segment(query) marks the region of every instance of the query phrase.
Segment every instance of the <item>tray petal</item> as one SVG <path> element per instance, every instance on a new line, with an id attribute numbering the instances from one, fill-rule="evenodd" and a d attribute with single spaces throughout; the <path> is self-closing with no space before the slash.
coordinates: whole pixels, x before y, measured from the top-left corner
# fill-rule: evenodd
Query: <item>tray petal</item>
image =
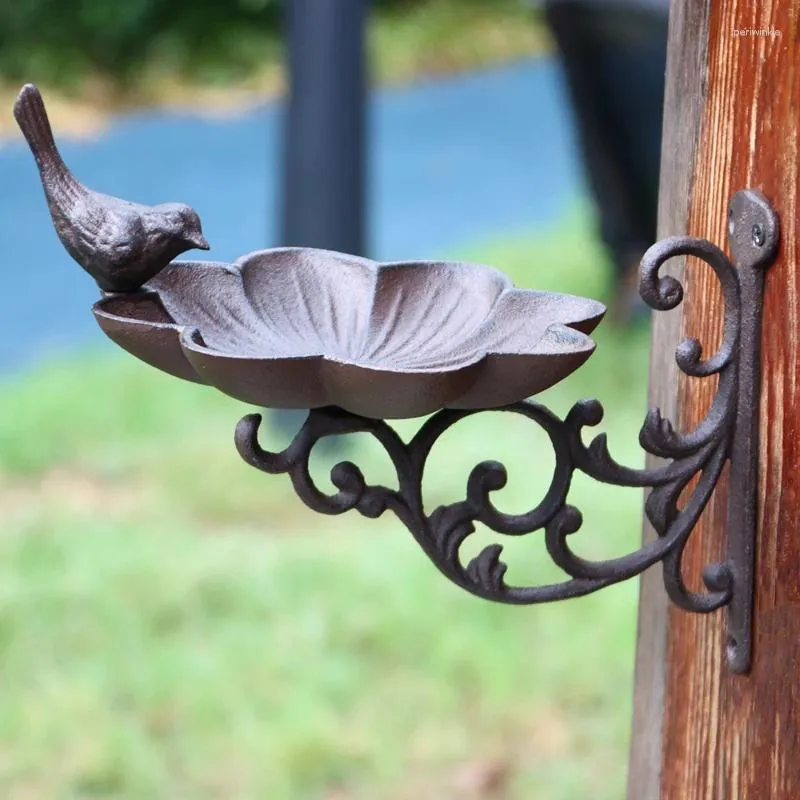
<path id="1" fill-rule="evenodd" d="M 270 354 L 276 356 L 284 353 L 288 356 L 296 354 L 281 330 L 266 328 L 246 298 L 239 267 L 234 264 L 206 262 L 173 262 L 148 283 L 145 288 L 157 293 L 165 309 L 177 325 L 200 329 L 207 346 L 222 352 L 264 355 L 265 335 L 269 340 Z"/>
<path id="2" fill-rule="evenodd" d="M 195 382 L 203 382 L 186 358 L 180 345 L 180 327 L 174 324 L 155 293 L 140 292 L 132 295 L 111 295 L 95 303 L 92 310 L 99 325 L 106 335 L 120 347 L 146 363 L 172 375 Z"/>
<path id="3" fill-rule="evenodd" d="M 265 358 L 233 355 L 216 351 L 205 346 L 200 331 L 185 328 L 180 335 L 180 345 L 186 358 L 202 381 L 241 401 L 262 407 L 293 408 L 305 409 L 329 405 L 321 372 L 322 356 Z"/>
<path id="4" fill-rule="evenodd" d="M 475 361 L 472 347 L 463 348 L 471 336 L 485 321 L 504 292 L 514 287 L 508 277 L 492 268 L 457 262 L 399 262 L 380 265 L 369 322 L 369 334 L 357 359 L 360 363 L 389 364 L 399 369 L 418 369 L 445 362 L 451 364 L 467 364 Z"/>
<path id="5" fill-rule="evenodd" d="M 397 419 L 424 416 L 449 405 L 458 398 L 468 392 L 479 376 L 483 365 L 477 363 L 454 370 L 439 372 L 397 372 L 373 369 L 358 365 L 325 361 L 323 365 L 327 395 L 330 404 L 340 406 L 351 412 L 373 418 Z"/>
<path id="6" fill-rule="evenodd" d="M 370 309 L 378 268 L 375 262 L 359 257 L 309 248 L 280 248 L 254 253 L 238 261 L 242 276 L 245 298 L 263 328 L 264 336 L 280 331 L 289 343 L 286 351 L 299 355 L 324 353 L 345 359 L 352 356 L 366 336 Z M 263 349 L 251 355 L 268 355 Z M 271 339 L 261 344 L 271 347 Z"/>
<path id="7" fill-rule="evenodd" d="M 495 306 L 492 314 L 481 329 L 475 333 L 476 345 L 491 353 L 529 353 L 546 354 L 551 344 L 555 345 L 554 353 L 562 353 L 563 344 L 546 335 L 553 325 L 560 324 L 588 334 L 597 326 L 605 313 L 605 307 L 597 301 L 571 295 L 520 289 L 515 288 L 503 295 Z M 583 338 L 570 339 L 580 350 L 584 349 Z"/>
<path id="8" fill-rule="evenodd" d="M 567 326 L 557 324 L 550 327 L 540 341 L 538 349 L 542 352 L 522 353 L 489 353 L 481 363 L 482 368 L 476 381 L 468 391 L 450 405 L 455 408 L 482 408 L 506 405 L 524 399 L 547 389 L 565 378 L 584 363 L 595 349 L 595 343 L 583 333 Z"/>
<path id="9" fill-rule="evenodd" d="M 478 363 L 460 369 L 443 372 L 398 372 L 379 370 L 317 356 L 302 358 L 261 358 L 224 354 L 206 347 L 198 330 L 183 329 L 180 342 L 186 357 L 202 381 L 241 401 L 264 407 L 307 408 L 336 405 L 354 413 L 375 418 L 406 418 L 427 415 L 448 404 L 468 391 L 479 375 L 482 365 Z"/>

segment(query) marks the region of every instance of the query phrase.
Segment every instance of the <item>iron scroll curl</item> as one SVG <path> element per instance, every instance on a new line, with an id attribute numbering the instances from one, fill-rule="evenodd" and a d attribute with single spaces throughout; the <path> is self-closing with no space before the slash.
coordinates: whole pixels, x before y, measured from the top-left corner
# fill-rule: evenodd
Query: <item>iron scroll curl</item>
<path id="1" fill-rule="evenodd" d="M 247 463 L 269 474 L 288 474 L 300 499 L 315 512 L 337 515 L 353 510 L 373 519 L 390 510 L 404 524 L 433 564 L 452 582 L 478 597 L 509 604 L 535 604 L 585 595 L 637 575 L 661 561 L 665 586 L 672 601 L 685 610 L 706 614 L 730 603 L 734 588 L 734 574 L 728 561 L 709 564 L 704 571 L 705 592 L 689 591 L 681 573 L 683 551 L 731 453 L 737 408 L 737 358 L 742 308 L 739 271 L 720 248 L 703 239 L 679 236 L 662 240 L 648 250 L 641 263 L 641 297 L 656 311 L 672 310 L 683 301 L 683 287 L 674 277 L 659 274 L 664 263 L 678 255 L 694 255 L 712 268 L 720 282 L 724 299 L 723 341 L 717 351 L 704 360 L 701 343 L 686 338 L 676 349 L 676 363 L 684 374 L 701 379 L 719 375 L 717 393 L 704 419 L 693 429 L 683 434 L 655 408 L 647 414 L 638 439 L 645 452 L 669 461 L 661 466 L 635 470 L 617 463 L 610 454 L 605 434 L 596 435 L 587 446 L 583 440 L 583 429 L 601 423 L 604 409 L 596 399 L 577 402 L 562 420 L 538 402 L 524 401 L 495 409 L 473 410 L 444 409 L 429 417 L 410 441 L 405 442 L 385 421 L 365 418 L 332 406 L 311 410 L 305 423 L 286 450 L 269 453 L 258 442 L 259 414 L 246 415 L 238 424 L 235 436 L 236 448 Z M 443 433 L 461 420 L 485 410 L 517 414 L 537 424 L 547 434 L 555 457 L 555 468 L 549 488 L 539 503 L 523 514 L 506 514 L 495 507 L 491 494 L 506 485 L 506 468 L 497 461 L 483 461 L 469 472 L 464 500 L 425 511 L 421 486 L 429 454 Z M 591 561 L 573 552 L 569 538 L 583 525 L 580 511 L 566 502 L 575 470 L 605 484 L 652 489 L 644 506 L 658 538 L 619 558 Z M 562 582 L 532 586 L 508 585 L 501 544 L 490 544 L 466 564 L 461 558 L 461 546 L 475 531 L 477 522 L 500 534 L 522 536 L 543 530 L 548 556 L 568 576 Z M 397 473 L 398 489 L 368 484 L 359 468 L 350 461 L 339 462 L 330 472 L 336 493 L 321 492 L 310 473 L 309 462 L 314 445 L 327 436 L 368 432 L 385 449 Z M 690 494 L 679 506 L 679 499 L 695 476 L 700 476 Z"/>

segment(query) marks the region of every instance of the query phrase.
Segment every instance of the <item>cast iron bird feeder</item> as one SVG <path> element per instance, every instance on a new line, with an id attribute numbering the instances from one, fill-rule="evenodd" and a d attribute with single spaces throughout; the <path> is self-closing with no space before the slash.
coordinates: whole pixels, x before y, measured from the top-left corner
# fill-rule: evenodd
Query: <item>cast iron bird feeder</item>
<path id="1" fill-rule="evenodd" d="M 563 419 L 527 398 L 565 378 L 590 356 L 595 346 L 588 335 L 601 319 L 605 308 L 595 300 L 515 288 L 507 277 L 492 268 L 453 262 L 378 263 L 354 256 L 306 248 L 279 248 L 252 253 L 233 263 L 166 261 L 157 273 L 132 286 L 130 264 L 120 287 L 105 293 L 92 309 L 102 330 L 128 353 L 174 376 L 214 386 L 236 399 L 263 407 L 309 409 L 308 418 L 290 445 L 280 453 L 267 452 L 258 444 L 259 414 L 246 415 L 236 427 L 235 444 L 246 462 L 269 474 L 288 473 L 301 500 L 318 513 L 339 514 L 352 510 L 374 519 L 390 509 L 412 534 L 427 556 L 448 579 L 477 596 L 509 604 L 532 604 L 580 596 L 627 579 L 661 562 L 667 594 L 683 610 L 700 613 L 728 609 L 727 659 L 732 672 L 745 673 L 750 669 L 756 493 L 758 392 L 763 273 L 775 258 L 779 239 L 778 219 L 766 198 L 752 189 L 733 195 L 728 220 L 731 259 L 710 241 L 686 236 L 669 237 L 653 245 L 642 258 L 640 294 L 653 310 L 667 311 L 683 302 L 682 284 L 659 271 L 674 256 L 693 255 L 710 265 L 721 283 L 724 300 L 724 338 L 718 350 L 704 360 L 700 342 L 688 338 L 676 348 L 677 366 L 688 376 L 719 379 L 715 398 L 705 418 L 693 430 L 680 434 L 655 408 L 647 414 L 638 439 L 644 451 L 665 461 L 646 469 L 625 468 L 610 456 L 604 434 L 584 445 L 582 428 L 600 424 L 604 411 L 597 400 L 578 401 Z M 555 470 L 545 497 L 524 514 L 504 514 L 493 505 L 492 492 L 506 485 L 506 469 L 498 462 L 479 463 L 468 475 L 465 500 L 426 511 L 421 496 L 426 459 L 440 436 L 460 420 L 483 410 L 504 411 L 531 419 L 547 433 L 555 455 Z M 581 513 L 566 501 L 575 470 L 607 484 L 650 488 L 644 510 L 658 536 L 633 553 L 607 560 L 589 561 L 573 552 L 569 539 L 582 525 Z M 330 472 L 336 493 L 322 493 L 308 471 L 312 448 L 325 436 L 369 432 L 385 448 L 397 472 L 398 489 L 369 485 L 354 463 L 341 462 Z M 519 536 L 543 530 L 548 555 L 568 577 L 550 585 L 507 585 L 501 545 L 489 545 L 465 565 L 460 548 L 479 522 L 498 533 Z M 726 463 L 730 464 L 728 557 L 705 568 L 703 592 L 688 590 L 681 573 L 682 553 Z M 126 249 L 125 231 L 86 227 L 80 204 L 52 211 L 62 237 L 72 237 L 71 224 L 80 228 L 82 250 L 69 252 L 107 288 L 115 285 L 113 264 L 102 263 L 103 253 Z M 384 419 L 429 416 L 412 439 L 405 443 Z M 41 168 L 42 160 L 32 142 L 48 199 L 64 173 Z M 188 215 L 190 228 L 180 240 L 198 239 L 199 221 Z M 43 103 L 36 124 L 50 136 Z"/>
<path id="2" fill-rule="evenodd" d="M 173 262 L 145 285 L 143 292 L 105 297 L 94 306 L 95 317 L 108 336 L 130 353 L 171 374 L 212 385 L 237 399 L 262 407 L 305 409 L 335 406 L 370 418 L 409 418 L 430 414 L 444 407 L 475 409 L 511 404 L 551 386 L 580 366 L 593 351 L 593 341 L 586 335 L 600 321 L 605 308 L 595 301 L 565 295 L 516 289 L 505 275 L 489 267 L 443 262 L 377 264 L 367 259 L 314 249 L 290 248 L 255 252 L 232 264 Z"/>

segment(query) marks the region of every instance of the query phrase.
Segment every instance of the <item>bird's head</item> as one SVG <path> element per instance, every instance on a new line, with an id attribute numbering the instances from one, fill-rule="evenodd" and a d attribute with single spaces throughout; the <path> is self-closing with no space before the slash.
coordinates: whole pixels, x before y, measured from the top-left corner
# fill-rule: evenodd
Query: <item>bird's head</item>
<path id="1" fill-rule="evenodd" d="M 205 250 L 211 249 L 202 232 L 202 226 L 197 212 L 186 204 L 178 203 L 166 203 L 155 207 L 159 220 L 159 226 L 163 225 L 163 233 L 170 239 L 185 245 L 182 251 L 194 248 Z"/>

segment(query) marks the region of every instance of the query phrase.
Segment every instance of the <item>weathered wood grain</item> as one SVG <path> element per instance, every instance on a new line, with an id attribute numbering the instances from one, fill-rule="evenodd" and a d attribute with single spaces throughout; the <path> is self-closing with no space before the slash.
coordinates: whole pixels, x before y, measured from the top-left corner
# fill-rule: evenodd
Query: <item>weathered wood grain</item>
<path id="1" fill-rule="evenodd" d="M 659 237 L 687 233 L 697 146 L 705 104 L 707 3 L 673 2 L 670 17 L 659 205 Z M 635 694 L 628 783 L 628 800 L 659 800 L 662 754 L 662 728 L 665 697 L 668 606 L 660 568 L 654 567 L 641 579 L 635 675 Z M 651 355 L 649 406 L 661 408 L 666 418 L 677 419 L 678 370 L 674 358 L 674 347 L 680 340 L 683 310 L 681 306 L 675 311 L 653 315 L 653 342 Z M 675 258 L 665 267 L 664 272 L 682 280 L 685 259 Z M 656 535 L 649 525 L 645 525 L 644 538 L 647 542 Z"/>
<path id="2" fill-rule="evenodd" d="M 706 97 L 696 154 L 694 182 L 690 196 L 688 233 L 721 243 L 726 241 L 726 210 L 731 191 L 748 186 L 761 189 L 774 204 L 781 218 L 782 242 L 778 260 L 767 275 L 763 332 L 759 512 L 753 666 L 749 677 L 729 675 L 724 658 L 724 614 L 692 615 L 670 608 L 668 612 L 667 656 L 661 762 L 661 797 L 665 800 L 794 800 L 800 797 L 800 476 L 797 466 L 800 452 L 800 329 L 798 325 L 798 118 L 800 114 L 800 4 L 795 0 L 770 0 L 759 4 L 733 0 L 715 0 L 708 9 Z M 695 336 L 710 347 L 720 341 L 721 301 L 715 278 L 707 267 L 687 266 L 683 334 Z M 686 571 L 697 588 L 702 566 L 724 555 L 728 491 L 719 487 L 685 555 Z M 711 381 L 680 378 L 678 397 L 679 416 L 684 429 L 697 423 L 707 409 L 715 388 Z M 740 36 L 734 30 L 774 28 L 778 35 Z M 677 0 L 686 14 L 706 4 Z"/>

